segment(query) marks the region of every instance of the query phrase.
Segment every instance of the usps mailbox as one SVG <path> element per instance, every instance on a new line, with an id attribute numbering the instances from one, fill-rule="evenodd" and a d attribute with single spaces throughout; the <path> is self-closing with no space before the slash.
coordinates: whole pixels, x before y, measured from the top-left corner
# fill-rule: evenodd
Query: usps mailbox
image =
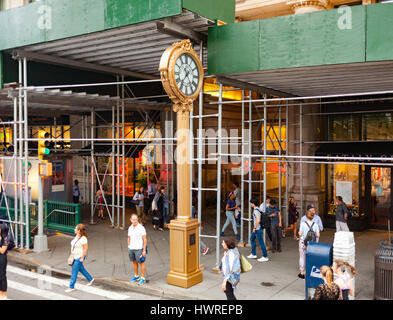
<path id="1" fill-rule="evenodd" d="M 319 284 L 323 283 L 323 280 L 320 271 L 321 266 L 325 265 L 332 266 L 333 252 L 333 246 L 330 244 L 311 242 L 307 244 L 306 255 L 306 263 L 305 286 L 305 297 L 307 301 L 309 298 L 309 288 L 317 288 Z"/>

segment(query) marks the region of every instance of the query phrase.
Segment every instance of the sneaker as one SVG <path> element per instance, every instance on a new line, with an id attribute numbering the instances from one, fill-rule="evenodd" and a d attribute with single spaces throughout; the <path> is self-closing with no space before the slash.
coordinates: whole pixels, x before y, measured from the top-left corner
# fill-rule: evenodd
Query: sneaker
<path id="1" fill-rule="evenodd" d="M 286 231 L 282 230 L 282 238 L 285 238 L 286 234 L 285 236 L 285 232 Z"/>
<path id="2" fill-rule="evenodd" d="M 87 286 L 91 286 L 95 280 L 94 277 L 87 285 Z"/>
<path id="3" fill-rule="evenodd" d="M 255 254 L 254 256 L 251 252 L 251 254 L 247 256 L 247 258 L 252 259 L 256 259 L 257 257 Z"/>
<path id="4" fill-rule="evenodd" d="M 297 241 L 300 239 L 297 237 L 292 238 Z"/>
<path id="5" fill-rule="evenodd" d="M 238 233 L 236 236 L 236 240 L 240 241 L 240 235 Z"/>
<path id="6" fill-rule="evenodd" d="M 138 281 L 138 285 L 144 285 L 146 281 L 144 277 L 143 279 L 141 276 L 139 283 Z"/>
<path id="7" fill-rule="evenodd" d="M 204 251 L 203 250 L 203 255 L 206 255 L 208 253 L 209 249 L 209 248 L 206 247 Z"/>
<path id="8" fill-rule="evenodd" d="M 225 235 L 224 232 L 221 232 L 220 235 L 222 237 L 226 236 Z"/>
<path id="9" fill-rule="evenodd" d="M 140 276 L 139 275 L 137 276 L 134 275 L 134 277 L 128 281 L 133 282 L 135 282 L 140 280 Z"/>
<path id="10" fill-rule="evenodd" d="M 263 257 L 263 256 L 259 259 L 256 260 L 260 262 L 265 262 L 269 261 L 269 258 L 267 257 Z"/>
<path id="11" fill-rule="evenodd" d="M 299 278 L 304 279 L 305 279 L 305 275 L 300 273 L 298 275 Z"/>
<path id="12" fill-rule="evenodd" d="M 73 288 L 69 288 L 64 291 L 67 293 L 69 293 L 75 291 L 75 289 Z"/>

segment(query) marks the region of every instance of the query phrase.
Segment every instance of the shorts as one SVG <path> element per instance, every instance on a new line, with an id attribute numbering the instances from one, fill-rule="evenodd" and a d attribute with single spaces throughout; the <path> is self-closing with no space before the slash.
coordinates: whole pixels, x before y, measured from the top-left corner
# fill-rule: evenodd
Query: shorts
<path id="1" fill-rule="evenodd" d="M 140 249 L 136 250 L 128 249 L 129 258 L 131 262 L 136 261 L 139 265 L 141 262 L 140 258 L 142 254 L 142 252 L 144 250 Z"/>

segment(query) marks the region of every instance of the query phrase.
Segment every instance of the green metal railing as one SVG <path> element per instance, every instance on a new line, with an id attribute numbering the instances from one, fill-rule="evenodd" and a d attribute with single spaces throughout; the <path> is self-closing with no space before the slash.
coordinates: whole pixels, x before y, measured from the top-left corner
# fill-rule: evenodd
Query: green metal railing
<path id="1" fill-rule="evenodd" d="M 48 229 L 56 230 L 61 231 L 73 233 L 76 225 L 81 222 L 81 204 L 66 203 L 44 200 L 44 226 Z"/>
<path id="2" fill-rule="evenodd" d="M 14 237 L 17 233 L 18 235 L 18 239 L 15 239 L 19 245 L 20 244 L 22 240 L 24 245 L 26 244 L 26 236 L 25 227 L 23 227 L 23 231 L 21 235 L 20 231 L 20 227 L 18 224 L 12 223 L 11 223 L 14 233 Z M 29 212 L 30 230 L 31 230 L 33 226 L 37 224 L 37 219 L 36 206 L 32 205 L 30 206 L 29 207 Z M 8 219 L 7 207 L 0 207 L 0 216 L 6 217 L 7 221 Z M 9 207 L 9 214 L 12 222 L 15 218 L 15 212 L 14 208 Z M 31 246 L 32 244 L 32 236 L 30 231 L 29 236 L 29 242 Z M 25 207 L 23 207 L 23 222 L 25 219 Z M 20 210 L 18 210 L 18 217 L 20 217 Z M 16 232 L 16 228 L 18 228 L 18 232 Z"/>

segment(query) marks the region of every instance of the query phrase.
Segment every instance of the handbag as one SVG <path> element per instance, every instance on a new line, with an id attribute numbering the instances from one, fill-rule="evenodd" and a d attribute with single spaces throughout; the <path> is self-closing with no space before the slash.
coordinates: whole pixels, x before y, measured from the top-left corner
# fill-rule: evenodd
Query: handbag
<path id="1" fill-rule="evenodd" d="M 246 258 L 242 255 L 240 256 L 241 272 L 243 272 L 244 273 L 250 271 L 252 268 L 252 266 Z"/>
<path id="2" fill-rule="evenodd" d="M 74 253 L 73 253 L 76 243 L 81 239 L 79 238 L 75 243 L 67 260 L 67 264 L 70 266 L 72 266 L 74 261 Z"/>

